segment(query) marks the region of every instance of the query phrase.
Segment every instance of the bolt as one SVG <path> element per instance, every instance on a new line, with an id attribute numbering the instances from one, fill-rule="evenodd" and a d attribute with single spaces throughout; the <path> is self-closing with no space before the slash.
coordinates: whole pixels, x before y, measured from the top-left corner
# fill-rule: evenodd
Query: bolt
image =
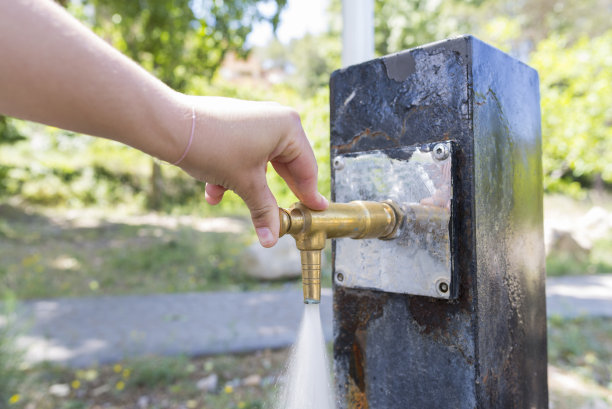
<path id="1" fill-rule="evenodd" d="M 340 272 L 336 274 L 336 278 L 338 282 L 342 282 L 344 279 L 344 275 Z"/>
<path id="2" fill-rule="evenodd" d="M 446 281 L 441 281 L 443 282 L 440 282 L 438 287 L 441 293 L 447 293 L 449 289 L 448 283 L 444 282 Z"/>
<path id="3" fill-rule="evenodd" d="M 344 167 L 344 162 L 342 158 L 341 157 L 337 157 L 333 159 L 333 166 L 335 170 L 342 170 Z"/>
<path id="4" fill-rule="evenodd" d="M 441 161 L 447 159 L 449 155 L 449 147 L 445 144 L 443 143 L 439 143 L 434 146 L 433 151 L 433 156 L 436 160 Z"/>

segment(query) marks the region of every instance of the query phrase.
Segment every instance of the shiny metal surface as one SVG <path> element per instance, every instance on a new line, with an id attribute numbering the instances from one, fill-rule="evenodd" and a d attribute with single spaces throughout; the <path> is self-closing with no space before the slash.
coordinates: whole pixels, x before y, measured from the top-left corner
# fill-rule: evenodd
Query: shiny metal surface
<path id="1" fill-rule="evenodd" d="M 349 203 L 333 203 L 324 211 L 316 211 L 308 208 L 301 203 L 296 203 L 289 209 L 279 208 L 280 224 L 279 237 L 289 233 L 295 238 L 297 247 L 301 253 L 302 276 L 304 303 L 320 303 L 321 283 L 321 251 L 324 247 L 327 238 L 336 238 L 345 237 L 354 239 L 377 238 L 389 240 L 394 238 L 404 217 L 398 206 L 391 201 L 376 202 L 368 201 L 353 201 Z"/>
<path id="2" fill-rule="evenodd" d="M 456 295 L 456 284 L 452 278 L 450 235 L 450 226 L 452 191 L 451 175 L 452 159 L 452 142 L 441 142 L 433 144 L 395 149 L 355 153 L 340 156 L 343 167 L 335 171 L 335 192 L 337 201 L 349 201 L 357 198 L 374 201 L 389 198 L 398 204 L 405 218 L 393 241 L 367 240 L 354 241 L 346 240 L 336 240 L 336 277 L 341 273 L 342 281 L 336 279 L 336 284 L 343 287 L 371 289 L 394 293 L 418 295 L 448 299 Z M 446 283 L 447 291 L 440 291 L 440 282 Z"/>

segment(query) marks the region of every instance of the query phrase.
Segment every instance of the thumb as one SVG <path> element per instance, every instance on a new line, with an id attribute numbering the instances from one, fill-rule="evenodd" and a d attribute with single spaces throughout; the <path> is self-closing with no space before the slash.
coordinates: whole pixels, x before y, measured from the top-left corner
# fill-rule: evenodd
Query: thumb
<path id="1" fill-rule="evenodd" d="M 239 194 L 245 202 L 249 209 L 254 227 L 260 243 L 264 247 L 271 247 L 277 242 L 278 238 L 280 224 L 279 217 L 278 205 L 275 198 L 269 188 L 266 182 L 265 175 L 260 178 L 263 182 L 255 184 L 253 188 L 243 194 Z"/>

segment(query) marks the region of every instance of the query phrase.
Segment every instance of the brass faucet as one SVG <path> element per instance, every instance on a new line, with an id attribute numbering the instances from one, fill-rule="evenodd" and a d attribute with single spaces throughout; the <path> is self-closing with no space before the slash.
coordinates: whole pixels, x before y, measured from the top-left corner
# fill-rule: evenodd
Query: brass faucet
<path id="1" fill-rule="evenodd" d="M 403 213 L 397 204 L 390 201 L 379 202 L 365 201 L 353 201 L 348 203 L 331 203 L 325 211 L 316 211 L 308 208 L 300 202 L 294 204 L 288 209 L 280 208 L 280 228 L 279 237 L 288 233 L 292 235 L 301 254 L 302 275 L 304 303 L 309 304 L 315 304 L 320 303 L 321 286 L 321 251 L 325 246 L 326 238 L 334 238 L 349 237 L 355 239 L 373 238 L 386 239 L 394 238 L 403 220 Z"/>

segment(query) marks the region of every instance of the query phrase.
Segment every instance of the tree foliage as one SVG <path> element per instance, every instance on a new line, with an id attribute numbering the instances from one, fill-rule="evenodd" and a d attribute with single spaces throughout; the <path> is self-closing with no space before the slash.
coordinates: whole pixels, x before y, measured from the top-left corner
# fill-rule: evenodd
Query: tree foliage
<path id="1" fill-rule="evenodd" d="M 276 12 L 271 16 L 265 16 L 261 13 L 256 0 L 144 0 L 135 1 L 115 0 L 84 0 L 86 4 L 93 7 L 93 13 L 87 14 L 84 6 L 74 5 L 74 12 L 89 21 L 97 33 L 175 90 L 184 91 L 192 77 L 203 76 L 210 79 L 221 64 L 226 54 L 231 51 L 243 56 L 248 52 L 245 46 L 246 37 L 251 32 L 255 21 L 270 20 L 275 30 L 282 8 L 286 5 L 286 0 L 275 0 Z M 153 160 L 148 203 L 150 208 L 158 210 L 162 207 L 163 195 L 162 169 L 157 162 Z"/>
<path id="2" fill-rule="evenodd" d="M 10 118 L 0 115 L 0 144 L 9 144 L 18 142 L 25 139 L 25 137 L 19 133 L 15 126 L 11 122 Z"/>
<path id="3" fill-rule="evenodd" d="M 541 42 L 532 56 L 530 62 L 540 73 L 545 186 L 550 191 L 565 191 L 578 195 L 581 185 L 590 186 L 603 182 L 612 185 L 612 29 L 595 38 L 582 37 L 572 45 L 567 37 L 554 35 Z"/>
<path id="4" fill-rule="evenodd" d="M 612 26 L 608 16 L 610 0 L 536 0 L 529 2 L 515 2 L 508 0 L 375 0 L 375 45 L 378 56 L 455 35 L 468 32 L 532 65 L 539 71 L 541 88 L 544 179 L 546 190 L 584 194 L 583 187 L 612 185 L 612 64 Z M 277 43 L 263 52 L 262 59 L 293 66 L 294 73 L 286 84 L 274 86 L 237 87 L 213 75 L 229 50 L 244 56 L 246 36 L 256 21 L 265 20 L 275 23 L 286 0 L 272 0 L 276 5 L 275 14 L 262 15 L 256 0 L 61 0 L 62 4 L 104 38 L 174 88 L 189 93 L 277 101 L 297 108 L 318 157 L 322 191 L 329 190 L 328 103 L 327 83 L 331 72 L 340 66 L 341 36 L 341 0 L 330 0 L 330 26 L 328 32 L 295 40 L 288 45 Z M 144 154 L 111 142 L 85 137 L 64 137 L 50 129 L 0 117 L 0 144 L 18 141 L 22 135 L 32 136 L 32 142 L 4 144 L 0 152 L 0 194 L 18 195 L 27 202 L 54 205 L 144 205 L 150 163 Z M 201 186 L 174 167 L 164 167 L 164 196 L 173 198 L 161 204 L 164 210 L 219 211 L 201 205 Z M 295 200 L 286 186 L 273 172 L 268 172 L 269 182 L 281 205 Z M 229 193 L 221 212 L 245 211 L 237 198 Z M 39 141 L 58 141 L 48 146 Z"/>
<path id="5" fill-rule="evenodd" d="M 469 32 L 476 24 L 479 8 L 486 0 L 451 0 L 447 1 L 431 0 L 375 0 L 375 12 L 374 16 L 375 32 L 375 50 L 377 55 L 384 55 L 432 42 L 455 35 Z"/>
<path id="6" fill-rule="evenodd" d="M 197 76 L 211 77 L 222 62 L 227 52 L 232 51 L 244 56 L 248 51 L 245 47 L 245 41 L 255 22 L 267 20 L 276 28 L 281 10 L 286 5 L 286 0 L 276 0 L 276 12 L 271 16 L 264 16 L 260 11 L 255 0 L 142 0 L 136 1 L 114 0 L 86 0 L 86 4 L 93 6 L 94 12 L 86 19 L 93 25 L 94 31 L 170 86 L 180 91 L 184 90 L 190 78 Z"/>

